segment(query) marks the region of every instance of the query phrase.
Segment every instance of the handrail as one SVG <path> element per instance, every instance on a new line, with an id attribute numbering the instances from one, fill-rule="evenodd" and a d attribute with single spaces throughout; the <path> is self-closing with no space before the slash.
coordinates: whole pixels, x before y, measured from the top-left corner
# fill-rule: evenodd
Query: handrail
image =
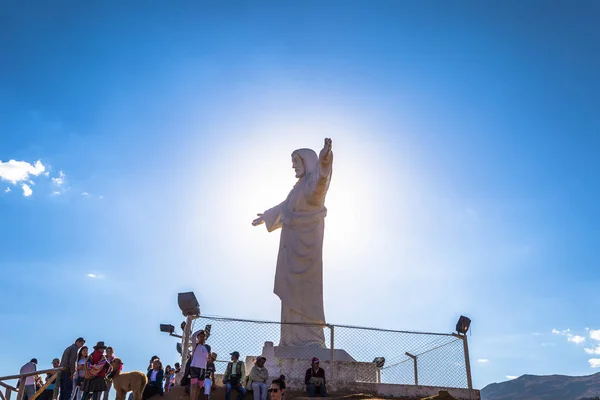
<path id="1" fill-rule="evenodd" d="M 35 400 L 45 391 L 47 387 L 55 381 L 58 376 L 58 372 L 55 372 L 41 388 L 37 390 L 35 394 L 29 399 L 27 400 Z"/>
<path id="2" fill-rule="evenodd" d="M 3 388 L 9 389 L 16 392 L 17 391 L 19 390 L 15 387 L 9 385 L 5 383 L 0 381 L 0 386 L 5 387 Z"/>
<path id="3" fill-rule="evenodd" d="M 68 369 L 65 367 L 58 367 L 60 368 L 56 368 L 50 369 L 37 371 L 26 373 L 15 375 L 0 377 L 0 381 L 6 380 L 19 379 L 23 377 L 27 377 L 31 376 L 44 374 L 45 373 L 58 372 Z"/>

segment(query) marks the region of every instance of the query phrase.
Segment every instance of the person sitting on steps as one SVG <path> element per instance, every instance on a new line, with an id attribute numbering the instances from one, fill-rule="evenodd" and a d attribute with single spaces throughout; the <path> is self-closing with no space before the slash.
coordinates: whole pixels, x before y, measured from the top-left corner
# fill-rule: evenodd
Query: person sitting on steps
<path id="1" fill-rule="evenodd" d="M 231 362 L 228 363 L 225 373 L 224 377 L 223 382 L 226 386 L 226 392 L 225 399 L 230 400 L 231 390 L 234 389 L 238 392 L 237 400 L 242 400 L 246 393 L 246 389 L 244 388 L 243 383 L 245 376 L 245 366 L 243 362 L 239 361 L 239 352 L 235 351 L 231 353 Z"/>
<path id="2" fill-rule="evenodd" d="M 267 382 L 269 378 L 268 370 L 264 366 L 266 358 L 260 355 L 256 360 L 254 365 L 251 370 L 249 376 L 250 386 L 253 392 L 253 400 L 267 400 Z"/>
<path id="3" fill-rule="evenodd" d="M 324 369 L 319 367 L 320 362 L 318 358 L 314 357 L 312 360 L 312 364 L 310 368 L 306 371 L 305 378 L 305 382 L 307 390 L 309 397 L 316 397 L 317 392 L 322 398 L 327 396 L 325 374 Z"/>

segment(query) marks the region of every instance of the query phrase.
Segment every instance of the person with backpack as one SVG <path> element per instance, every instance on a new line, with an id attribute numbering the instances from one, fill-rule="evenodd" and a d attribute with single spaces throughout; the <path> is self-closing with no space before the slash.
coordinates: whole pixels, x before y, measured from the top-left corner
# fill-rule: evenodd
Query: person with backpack
<path id="1" fill-rule="evenodd" d="M 190 400 L 199 400 L 201 390 L 204 386 L 207 364 L 211 353 L 211 349 L 209 345 L 205 344 L 206 336 L 206 332 L 202 329 L 195 334 L 196 340 L 195 348 L 194 346 L 189 370 L 190 378 Z"/>

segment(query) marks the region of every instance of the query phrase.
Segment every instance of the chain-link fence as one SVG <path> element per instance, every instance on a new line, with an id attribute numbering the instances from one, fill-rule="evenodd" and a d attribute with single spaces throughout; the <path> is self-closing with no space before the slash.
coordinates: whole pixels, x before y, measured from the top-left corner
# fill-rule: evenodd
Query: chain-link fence
<path id="1" fill-rule="evenodd" d="M 285 375 L 287 382 L 301 386 L 313 356 L 319 358 L 321 367 L 325 368 L 327 380 L 333 382 L 383 383 L 434 386 L 456 388 L 468 388 L 468 382 L 464 342 L 466 338 L 453 334 L 409 332 L 339 325 L 316 326 L 293 324 L 283 324 L 279 322 L 246 320 L 203 316 L 193 321 L 193 332 L 210 325 L 210 335 L 207 342 L 218 355 L 217 373 L 223 373 L 233 351 L 237 351 L 241 354 L 240 360 L 245 361 L 249 372 L 257 356 L 262 355 L 267 358 L 266 366 L 271 377 Z M 294 325 L 293 329 L 323 329 L 326 346 L 278 347 L 281 330 L 291 328 L 287 325 Z"/>

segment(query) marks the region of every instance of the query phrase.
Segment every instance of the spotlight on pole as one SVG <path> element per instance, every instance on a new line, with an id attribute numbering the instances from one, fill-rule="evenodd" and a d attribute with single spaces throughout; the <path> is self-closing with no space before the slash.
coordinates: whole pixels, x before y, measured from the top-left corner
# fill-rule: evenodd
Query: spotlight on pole
<path id="1" fill-rule="evenodd" d="M 173 325 L 165 324 L 160 324 L 160 331 L 162 332 L 171 334 L 174 333 L 175 328 Z"/>
<path id="2" fill-rule="evenodd" d="M 456 329 L 457 333 L 465 335 L 469 329 L 471 321 L 469 318 L 461 315 L 456 325 Z"/>
<path id="3" fill-rule="evenodd" d="M 182 312 L 183 316 L 200 316 L 200 309 L 199 304 L 193 292 L 178 293 L 178 305 Z"/>
<path id="4" fill-rule="evenodd" d="M 160 331 L 166 333 L 167 333 L 171 336 L 179 338 L 182 338 L 182 336 L 174 333 L 175 329 L 176 328 L 172 325 L 168 324 L 160 324 Z"/>
<path id="5" fill-rule="evenodd" d="M 182 352 L 182 346 L 180 342 L 176 343 L 176 349 L 177 351 L 181 356 Z"/>

